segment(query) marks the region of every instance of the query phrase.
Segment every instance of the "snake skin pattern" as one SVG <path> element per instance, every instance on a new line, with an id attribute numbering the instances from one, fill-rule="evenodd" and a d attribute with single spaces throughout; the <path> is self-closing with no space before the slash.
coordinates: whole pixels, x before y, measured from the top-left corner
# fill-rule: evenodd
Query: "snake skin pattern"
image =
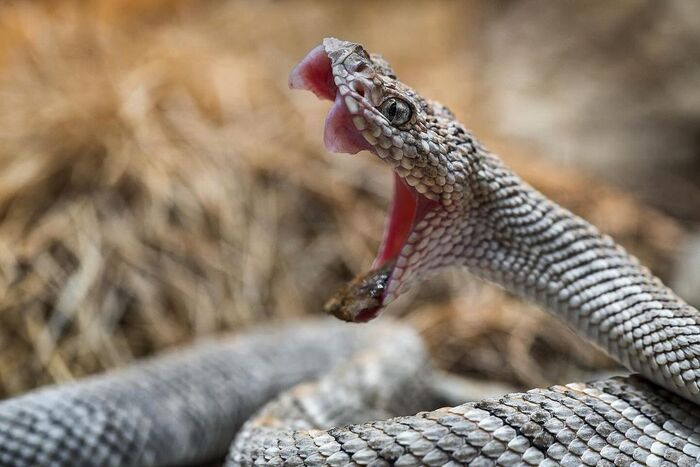
<path id="1" fill-rule="evenodd" d="M 696 466 L 700 458 L 700 410 L 693 404 L 638 377 L 634 376 L 584 384 L 573 384 L 530 391 L 410 416 L 327 430 L 289 431 L 278 430 L 268 436 L 262 428 L 256 428 L 252 434 L 243 432 L 231 455 L 228 466 L 362 466 L 513 466 Z M 238 446 L 245 442 L 250 443 L 245 449 Z M 252 435 L 254 440 L 241 439 Z"/>
<path id="2" fill-rule="evenodd" d="M 247 337 L 139 365 L 131 369 L 66 386 L 35 392 L 0 404 L 0 465 L 189 465 L 222 456 L 239 428 L 226 460 L 227 466 L 459 466 L 534 465 L 646 466 L 700 465 L 700 313 L 686 304 L 611 239 L 529 187 L 483 147 L 444 106 L 426 99 L 398 80 L 387 62 L 354 43 L 329 38 L 304 59 L 289 79 L 292 87 L 308 89 L 335 102 L 327 121 L 325 140 L 330 149 L 351 152 L 367 149 L 388 164 L 397 175 L 398 185 L 417 200 L 416 219 L 396 255 L 381 254 L 376 265 L 383 279 L 371 288 L 371 315 L 356 306 L 344 319 L 369 319 L 423 276 L 444 267 L 459 265 L 522 296 L 536 301 L 639 375 L 590 383 L 550 387 L 403 417 L 411 411 L 434 409 L 440 401 L 431 390 L 434 377 L 418 339 L 404 328 L 373 324 L 360 329 L 323 325 L 286 330 L 264 330 Z M 316 384 L 305 383 L 275 397 L 280 390 L 325 373 Z M 253 411 L 273 399 L 252 418 Z"/>
<path id="3" fill-rule="evenodd" d="M 473 273 L 534 301 L 564 320 L 627 367 L 666 388 L 655 387 L 638 376 L 546 389 L 397 419 L 323 431 L 279 432 L 277 437 L 261 437 L 249 447 L 236 443 L 229 458 L 229 465 L 429 465 L 695 465 L 700 463 L 700 429 L 698 405 L 700 401 L 700 312 L 687 305 L 609 237 L 532 189 L 485 149 L 443 105 L 427 100 L 398 80 L 388 63 L 380 56 L 368 54 L 359 44 L 330 38 L 306 57 L 292 74 L 289 84 L 335 101 L 326 123 L 326 140 L 336 139 L 330 149 L 353 153 L 367 148 L 385 162 L 429 209 L 416 221 L 397 257 L 378 263 L 383 276 L 392 263 L 382 307 L 426 274 L 446 266 L 464 265 Z M 367 144 L 358 144 L 340 119 L 349 120 Z M 338 315 L 348 320 L 347 309 L 339 308 Z M 317 79 L 325 65 L 328 78 Z"/>
<path id="4" fill-rule="evenodd" d="M 163 356 L 124 370 L 38 391 L 0 403 L 0 465 L 10 467 L 63 466 L 67 467 L 98 466 L 195 465 L 211 459 L 223 458 L 236 432 L 255 411 L 284 389 L 318 376 L 352 359 L 373 360 L 368 356 L 382 353 L 382 342 L 391 342 L 394 355 L 401 354 L 412 357 L 407 366 L 410 376 L 403 377 L 409 394 L 419 392 L 429 371 L 425 368 L 427 359 L 420 340 L 413 332 L 403 326 L 383 324 L 367 329 L 331 322 L 290 326 L 270 326 L 231 340 L 201 344 L 186 352 Z M 398 411 L 381 412 L 389 416 L 409 413 L 419 409 L 409 405 L 402 410 L 400 404 L 394 404 Z M 371 377 L 382 379 L 378 372 Z M 437 400 L 428 406 L 438 407 Z"/>

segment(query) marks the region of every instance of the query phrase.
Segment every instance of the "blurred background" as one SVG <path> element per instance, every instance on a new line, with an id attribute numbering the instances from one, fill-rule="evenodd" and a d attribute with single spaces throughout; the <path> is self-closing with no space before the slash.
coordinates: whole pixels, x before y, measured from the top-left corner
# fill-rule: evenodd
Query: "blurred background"
<path id="1" fill-rule="evenodd" d="M 295 63 L 329 34 L 359 42 L 389 58 L 400 78 L 427 96 L 447 104 L 484 142 L 538 189 L 611 234 L 696 305 L 700 297 L 700 3 L 689 1 L 648 2 L 432 1 L 337 2 L 104 0 L 98 1 L 3 2 L 0 8 L 0 397 L 123 365 L 162 349 L 189 343 L 200 337 L 244 329 L 259 322 L 321 315 L 321 304 L 345 281 L 369 266 L 379 243 L 391 190 L 391 173 L 370 156 L 328 155 L 322 144 L 322 127 L 329 104 L 287 89 L 287 75 Z M 390 307 L 389 313 L 410 323 L 424 335 L 439 366 L 461 374 L 518 388 L 585 380 L 617 367 L 540 310 L 454 270 L 420 286 Z"/>

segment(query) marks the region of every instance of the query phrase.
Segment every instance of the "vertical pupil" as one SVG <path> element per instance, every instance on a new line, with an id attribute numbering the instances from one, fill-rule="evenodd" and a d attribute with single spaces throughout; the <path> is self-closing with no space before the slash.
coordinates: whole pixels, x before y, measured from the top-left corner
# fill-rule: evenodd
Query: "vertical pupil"
<path id="1" fill-rule="evenodd" d="M 393 121 L 396 116 L 397 110 L 397 106 L 396 101 L 392 101 L 389 106 L 387 110 L 387 116 L 391 122 L 392 121 Z"/>

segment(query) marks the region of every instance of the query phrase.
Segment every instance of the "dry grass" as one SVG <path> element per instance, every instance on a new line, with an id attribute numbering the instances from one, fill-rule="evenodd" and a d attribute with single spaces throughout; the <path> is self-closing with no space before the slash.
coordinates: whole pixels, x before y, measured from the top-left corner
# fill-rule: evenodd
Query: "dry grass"
<path id="1" fill-rule="evenodd" d="M 307 95 L 290 93 L 285 86 L 290 66 L 325 35 L 359 38 L 385 53 L 409 82 L 444 101 L 479 128 L 477 100 L 470 79 L 474 75 L 465 23 L 478 21 L 478 7 L 456 3 L 416 2 L 408 13 L 402 2 L 369 5 L 361 1 L 351 8 L 331 3 L 112 1 L 71 3 L 20 3 L 0 9 L 0 227 L 0 396 L 122 365 L 165 347 L 224 330 L 238 330 L 260 321 L 319 313 L 321 303 L 345 280 L 368 265 L 379 240 L 390 191 L 390 174 L 369 157 L 328 156 L 320 138 L 326 106 Z M 405 315 L 426 335 L 438 360 L 445 366 L 526 385 L 543 384 L 577 377 L 572 368 L 599 368 L 609 364 L 543 314 L 491 287 L 485 287 L 455 273 L 430 282 L 396 304 L 394 313 Z M 537 187 L 600 224 L 665 274 L 682 231 L 673 222 L 638 206 L 624 196 L 582 178 L 539 163 L 492 137 L 489 143 L 519 157 L 510 159 Z M 390 34 L 410 27 L 411 36 Z"/>

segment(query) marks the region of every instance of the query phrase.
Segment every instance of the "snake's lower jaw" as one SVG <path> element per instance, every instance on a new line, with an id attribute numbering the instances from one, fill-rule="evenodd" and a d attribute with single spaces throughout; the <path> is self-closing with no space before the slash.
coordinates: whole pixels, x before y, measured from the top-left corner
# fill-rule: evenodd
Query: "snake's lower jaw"
<path id="1" fill-rule="evenodd" d="M 366 322 L 378 316 L 383 307 L 387 285 L 395 264 L 391 262 L 355 278 L 339 290 L 324 306 L 324 311 L 342 320 L 352 322 Z"/>

